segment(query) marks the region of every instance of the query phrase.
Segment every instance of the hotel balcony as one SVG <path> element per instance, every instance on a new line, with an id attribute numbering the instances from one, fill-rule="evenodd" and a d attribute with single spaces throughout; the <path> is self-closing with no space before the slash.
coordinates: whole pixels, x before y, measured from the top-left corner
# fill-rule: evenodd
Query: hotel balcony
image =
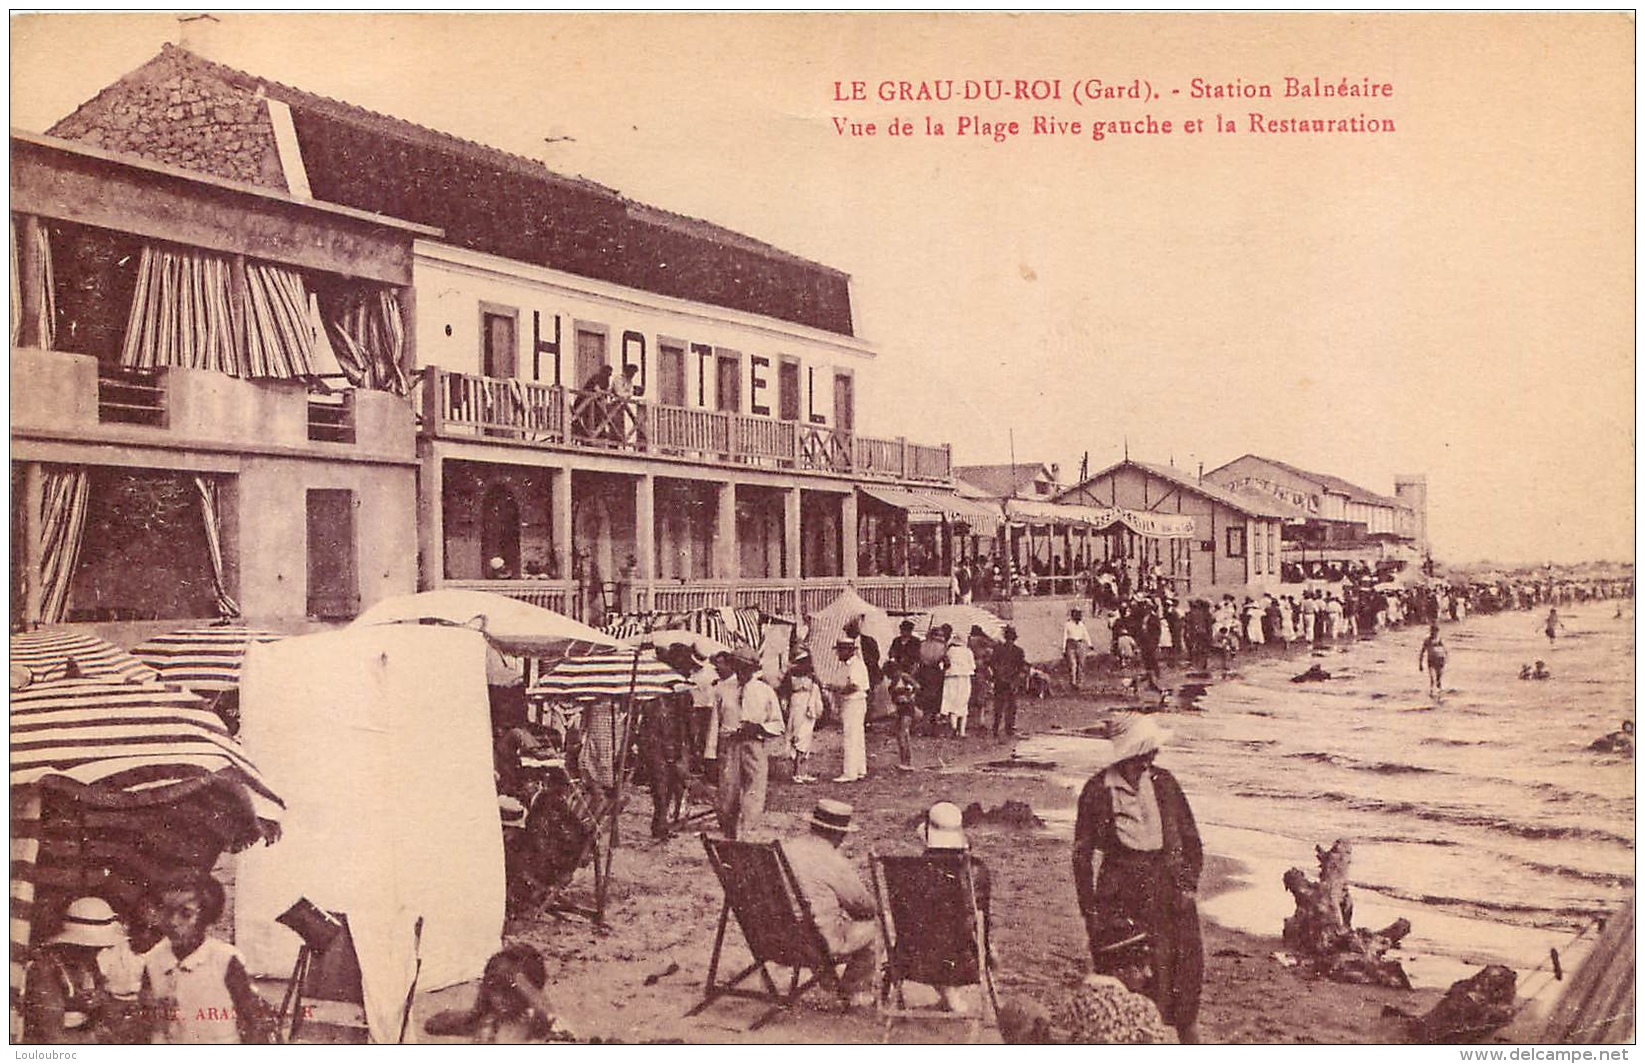
<path id="1" fill-rule="evenodd" d="M 478 440 L 560 450 L 631 454 L 668 461 L 742 468 L 760 468 L 814 475 L 949 486 L 952 482 L 950 445 L 920 445 L 901 439 L 881 439 L 807 423 L 719 411 L 654 404 L 510 379 L 491 378 L 427 367 L 414 393 L 421 434 L 432 438 Z"/>

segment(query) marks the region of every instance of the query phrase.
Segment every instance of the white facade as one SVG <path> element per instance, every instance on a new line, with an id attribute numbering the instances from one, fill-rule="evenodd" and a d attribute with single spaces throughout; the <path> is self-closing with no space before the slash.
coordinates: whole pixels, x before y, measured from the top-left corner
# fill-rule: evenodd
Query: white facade
<path id="1" fill-rule="evenodd" d="M 583 384 L 587 366 L 579 364 L 579 332 L 604 337 L 605 360 L 619 371 L 624 364 L 638 365 L 637 396 L 648 402 L 663 402 L 663 348 L 683 350 L 683 406 L 780 418 L 782 413 L 784 362 L 797 365 L 798 394 L 793 397 L 801 422 L 837 428 L 835 378 L 850 377 L 855 409 L 861 409 L 865 371 L 876 354 L 864 341 L 744 312 L 662 296 L 431 241 L 417 241 L 414 272 L 418 362 L 456 372 L 493 376 L 506 375 L 484 364 L 484 314 L 514 317 L 514 378 L 527 382 L 576 388 Z M 736 395 L 722 406 L 720 363 L 735 360 Z"/>

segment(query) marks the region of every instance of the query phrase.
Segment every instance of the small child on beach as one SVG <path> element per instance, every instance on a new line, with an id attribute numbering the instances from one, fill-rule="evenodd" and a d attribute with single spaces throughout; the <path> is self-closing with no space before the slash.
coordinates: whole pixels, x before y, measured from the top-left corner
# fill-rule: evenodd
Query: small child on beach
<path id="1" fill-rule="evenodd" d="M 1447 653 L 1439 632 L 1439 625 L 1431 623 L 1429 635 L 1424 641 L 1419 652 L 1419 670 L 1426 668 L 1429 678 L 1429 694 L 1438 696 L 1442 692 L 1442 677 L 1447 658 Z"/>
<path id="2" fill-rule="evenodd" d="M 815 783 L 816 777 L 807 773 L 806 768 L 812 748 L 815 724 L 822 712 L 821 691 L 816 682 L 809 656 L 803 655 L 796 658 L 791 667 L 790 678 L 792 693 L 789 703 L 787 737 L 792 757 L 792 780 L 796 783 Z"/>
<path id="3" fill-rule="evenodd" d="M 152 1018 L 154 1044 L 256 1044 L 271 1041 L 270 1009 L 253 990 L 242 954 L 236 947 L 206 934 L 209 927 L 222 915 L 226 902 L 224 887 L 209 875 L 201 873 L 158 890 L 158 910 L 165 939 L 146 954 L 140 999 L 144 1015 Z"/>

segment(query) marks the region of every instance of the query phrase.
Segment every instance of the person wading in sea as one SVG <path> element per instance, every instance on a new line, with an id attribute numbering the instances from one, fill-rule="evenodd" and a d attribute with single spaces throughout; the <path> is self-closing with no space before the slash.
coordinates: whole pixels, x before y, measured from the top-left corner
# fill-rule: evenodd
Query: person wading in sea
<path id="1" fill-rule="evenodd" d="M 1429 679 L 1429 694 L 1437 698 L 1443 696 L 1442 677 L 1447 658 L 1447 652 L 1439 632 L 1439 627 L 1437 623 L 1430 625 L 1430 630 L 1419 651 L 1419 671 L 1426 668 Z"/>

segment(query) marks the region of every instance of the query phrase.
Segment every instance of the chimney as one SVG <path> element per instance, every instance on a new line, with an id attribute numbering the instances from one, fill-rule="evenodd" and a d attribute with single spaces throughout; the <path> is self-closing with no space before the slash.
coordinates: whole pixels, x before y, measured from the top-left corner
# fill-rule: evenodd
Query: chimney
<path id="1" fill-rule="evenodd" d="M 1204 472 L 1203 467 L 1203 460 L 1198 465 L 1198 482 L 1203 483 Z"/>
<path id="2" fill-rule="evenodd" d="M 221 26 L 221 20 L 208 13 L 179 16 L 178 47 L 203 58 L 216 59 L 214 52 L 217 27 Z"/>
<path id="3" fill-rule="evenodd" d="M 1049 464 L 1049 469 L 1052 481 L 1056 483 L 1060 483 L 1060 464 L 1054 462 Z"/>

